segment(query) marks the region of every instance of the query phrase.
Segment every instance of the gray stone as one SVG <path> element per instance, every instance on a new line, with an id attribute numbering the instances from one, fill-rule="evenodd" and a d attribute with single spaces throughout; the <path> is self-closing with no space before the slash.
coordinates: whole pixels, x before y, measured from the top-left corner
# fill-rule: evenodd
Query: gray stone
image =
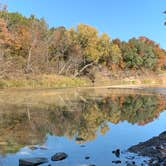
<path id="1" fill-rule="evenodd" d="M 51 157 L 52 162 L 53 161 L 57 161 L 66 159 L 68 156 L 67 154 L 63 152 L 58 152 L 60 153 L 57 153 Z"/>
<path id="2" fill-rule="evenodd" d="M 44 163 L 48 163 L 48 159 L 46 158 L 38 157 L 34 157 L 36 158 L 25 158 L 19 159 L 19 166 L 36 166 Z"/>
<path id="3" fill-rule="evenodd" d="M 116 161 L 112 161 L 112 163 L 116 164 L 120 164 L 122 162 L 119 160 L 114 160 Z"/>

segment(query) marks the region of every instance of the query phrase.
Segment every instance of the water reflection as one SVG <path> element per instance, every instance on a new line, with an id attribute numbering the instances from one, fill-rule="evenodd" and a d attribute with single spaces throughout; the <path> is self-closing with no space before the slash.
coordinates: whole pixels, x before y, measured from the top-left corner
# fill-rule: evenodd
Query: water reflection
<path id="1" fill-rule="evenodd" d="M 152 121 L 159 116 L 159 115 L 166 107 L 166 103 L 165 98 L 161 95 L 154 95 L 144 94 L 144 95 L 135 93 L 129 94 L 114 94 L 110 93 L 103 95 L 96 95 L 90 96 L 86 93 L 80 96 L 76 99 L 71 98 L 71 100 L 62 98 L 64 104 L 61 104 L 54 102 L 48 104 L 44 104 L 40 102 L 36 104 L 26 102 L 22 104 L 11 104 L 7 104 L 1 103 L 0 120 L 0 153 L 3 154 L 9 153 L 13 153 L 17 152 L 20 148 L 28 145 L 43 144 L 46 140 L 46 136 L 48 133 L 52 135 L 61 136 L 65 136 L 70 139 L 74 139 L 78 137 L 85 141 L 89 141 L 94 139 L 97 137 L 97 133 L 99 132 L 104 135 L 108 130 L 111 130 L 108 125 L 108 121 L 114 124 L 117 124 L 122 121 L 127 121 L 132 124 L 144 125 Z"/>

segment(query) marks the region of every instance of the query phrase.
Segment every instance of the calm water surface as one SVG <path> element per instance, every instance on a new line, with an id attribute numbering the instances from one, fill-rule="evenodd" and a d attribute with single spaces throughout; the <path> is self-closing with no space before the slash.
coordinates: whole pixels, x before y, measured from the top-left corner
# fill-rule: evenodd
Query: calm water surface
<path id="1" fill-rule="evenodd" d="M 0 166 L 19 166 L 18 162 L 20 158 L 39 157 L 47 157 L 51 165 L 64 166 L 86 166 L 89 164 L 94 164 L 97 166 L 107 166 L 114 165 L 111 161 L 119 159 L 111 152 L 117 148 L 121 149 L 122 153 L 120 159 L 123 163 L 119 165 L 125 165 L 126 157 L 127 153 L 125 152 L 130 146 L 146 140 L 163 132 L 166 128 L 166 124 L 165 120 L 166 116 L 166 97 L 165 95 L 166 89 L 142 90 L 132 90 L 92 89 L 70 89 L 68 90 L 22 90 L 0 91 Z M 68 154 L 68 158 L 62 161 L 55 162 L 51 162 L 50 157 L 57 152 L 64 152 Z M 90 160 L 85 160 L 85 156 L 90 156 Z M 139 156 L 136 156 L 137 160 L 141 160 Z M 76 139 L 81 137 L 82 141 Z M 31 148 L 35 146 L 38 148 Z"/>

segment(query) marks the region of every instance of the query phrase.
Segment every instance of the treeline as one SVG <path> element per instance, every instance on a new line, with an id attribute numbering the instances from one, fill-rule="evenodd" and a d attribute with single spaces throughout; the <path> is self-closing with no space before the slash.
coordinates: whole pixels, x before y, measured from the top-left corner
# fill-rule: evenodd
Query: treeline
<path id="1" fill-rule="evenodd" d="M 9 13 L 6 9 L 1 7 L 0 14 L 0 78 L 7 78 L 21 76 L 31 73 L 36 74 L 49 74 L 53 73 L 61 75 L 78 76 L 92 74 L 95 66 L 107 68 L 109 71 L 114 72 L 119 70 L 123 71 L 138 70 L 142 71 L 146 70 L 153 71 L 160 71 L 166 69 L 166 51 L 153 41 L 145 37 L 133 38 L 126 42 L 116 39 L 112 39 L 105 33 L 99 35 L 97 29 L 88 25 L 80 24 L 74 28 L 66 29 L 65 27 L 49 28 L 45 20 L 36 18 L 36 16 L 32 15 L 30 17 L 26 17 L 18 13 Z"/>

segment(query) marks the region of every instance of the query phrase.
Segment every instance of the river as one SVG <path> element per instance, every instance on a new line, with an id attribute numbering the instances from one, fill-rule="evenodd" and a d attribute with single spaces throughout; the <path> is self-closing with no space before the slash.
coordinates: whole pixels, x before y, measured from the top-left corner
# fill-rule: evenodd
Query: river
<path id="1" fill-rule="evenodd" d="M 126 165 L 126 161 L 128 161 L 128 156 L 135 156 L 133 157 L 138 166 L 142 164 L 147 165 L 142 161 L 146 158 L 133 154 L 129 154 L 126 150 L 131 146 L 140 142 L 146 141 L 152 137 L 157 135 L 166 130 L 166 125 L 165 121 L 166 113 L 166 88 L 158 89 L 142 89 L 138 90 L 130 89 L 110 89 L 106 88 L 90 89 L 85 88 L 81 89 L 77 88 L 78 89 L 65 89 L 57 90 L 53 89 L 41 90 L 0 90 L 0 166 L 19 166 L 19 158 L 45 157 L 49 159 L 49 164 L 53 166 L 55 165 L 62 166 L 86 166 L 90 165 L 103 166 L 116 165 L 111 161 L 122 161 L 118 165 Z M 68 156 L 65 160 L 59 161 L 51 161 L 51 156 L 58 152 L 65 152 Z M 112 152 L 117 149 L 120 149 L 121 153 L 118 157 Z"/>

